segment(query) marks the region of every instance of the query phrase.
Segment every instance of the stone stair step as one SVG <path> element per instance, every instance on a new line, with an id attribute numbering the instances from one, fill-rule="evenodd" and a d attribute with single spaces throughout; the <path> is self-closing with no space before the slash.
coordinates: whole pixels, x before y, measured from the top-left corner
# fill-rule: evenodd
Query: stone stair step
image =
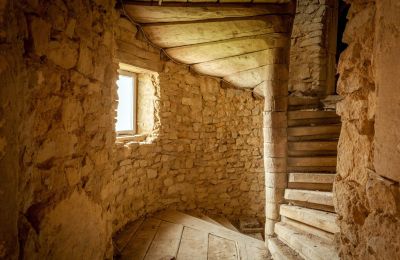
<path id="1" fill-rule="evenodd" d="M 201 219 L 210 223 L 213 224 L 220 226 L 224 226 L 215 220 L 200 212 L 198 211 L 192 210 L 185 213 L 193 217 L 195 217 Z"/>
<path id="2" fill-rule="evenodd" d="M 324 231 L 315 227 L 311 226 L 305 224 L 286 217 L 285 216 L 281 216 L 281 222 L 288 224 L 297 228 L 303 231 L 303 232 L 311 234 L 316 236 L 328 243 L 333 243 L 334 241 L 334 234 Z"/>
<path id="3" fill-rule="evenodd" d="M 325 173 L 289 173 L 288 182 L 288 188 L 293 189 L 319 190 L 322 191 L 332 191 L 333 184 L 335 176 L 335 174 Z"/>
<path id="4" fill-rule="evenodd" d="M 333 244 L 334 243 L 329 243 L 319 237 L 303 231 L 287 223 L 280 222 L 275 225 L 275 231 L 279 239 L 285 243 L 298 253 L 305 259 L 320 260 L 327 260 L 325 259 L 334 260 L 339 259 L 338 255 Z"/>
<path id="5" fill-rule="evenodd" d="M 288 142 L 288 147 L 289 151 L 337 151 L 337 141 L 306 141 L 302 142 Z"/>
<path id="6" fill-rule="evenodd" d="M 311 166 L 312 167 L 317 166 L 317 167 L 321 166 L 323 167 L 328 166 L 328 167 L 332 166 L 336 166 L 337 161 L 337 157 L 335 156 L 316 156 L 314 157 L 289 157 L 287 161 L 289 167 L 291 166 L 300 167 L 304 166 L 307 167 Z"/>
<path id="7" fill-rule="evenodd" d="M 326 125 L 337 124 L 341 122 L 341 120 L 339 116 L 333 111 L 320 111 L 322 110 L 306 111 L 301 110 L 297 111 L 289 111 L 288 114 L 288 125 L 289 127 L 296 126 L 305 126 Z"/>
<path id="8" fill-rule="evenodd" d="M 288 99 L 289 110 L 309 109 L 316 109 L 322 107 L 322 103 L 320 103 L 320 99 L 318 98 L 303 97 L 289 96 Z"/>
<path id="9" fill-rule="evenodd" d="M 293 120 L 319 118 L 340 118 L 336 113 L 335 111 L 331 111 L 311 110 L 299 110 L 297 111 L 289 111 L 288 114 L 288 120 Z"/>
<path id="10" fill-rule="evenodd" d="M 315 138 L 320 137 L 326 136 L 328 138 L 336 138 L 339 136 L 340 132 L 341 125 L 339 124 L 335 124 L 337 125 L 333 125 L 311 126 L 303 126 L 289 127 L 287 131 L 288 131 L 288 137 L 312 137 L 314 136 Z"/>
<path id="11" fill-rule="evenodd" d="M 284 198 L 289 201 L 296 201 L 310 203 L 323 205 L 333 207 L 333 196 L 332 192 L 322 191 L 303 190 L 297 189 L 285 189 Z"/>
<path id="12" fill-rule="evenodd" d="M 336 233 L 340 231 L 339 227 L 336 223 L 337 214 L 333 213 L 296 206 L 294 206 L 283 204 L 280 207 L 280 214 L 286 217 L 297 221 L 317 228 L 331 233 Z"/>
<path id="13" fill-rule="evenodd" d="M 257 219 L 255 218 L 244 217 L 239 219 L 239 228 L 242 233 L 247 233 L 245 234 L 254 233 L 261 233 L 265 230 L 263 228 Z"/>
<path id="14" fill-rule="evenodd" d="M 334 173 L 336 172 L 336 168 L 335 166 L 323 167 L 310 167 L 304 166 L 300 167 L 292 166 L 288 166 L 287 169 L 288 172 L 303 172 L 307 173 L 308 172 L 315 172 L 324 173 L 322 172 L 330 173 Z"/>
<path id="15" fill-rule="evenodd" d="M 289 173 L 288 182 L 291 183 L 312 183 L 329 184 L 333 184 L 335 178 L 335 174 L 325 173 Z"/>
<path id="16" fill-rule="evenodd" d="M 234 231 L 239 232 L 240 232 L 228 219 L 223 216 L 219 215 L 212 215 L 211 218 L 216 221 L 223 226 Z"/>
<path id="17" fill-rule="evenodd" d="M 247 235 L 254 238 L 259 240 L 264 241 L 263 237 L 261 233 L 247 233 L 249 234 L 245 234 Z"/>
<path id="18" fill-rule="evenodd" d="M 300 260 L 304 259 L 301 256 L 288 246 L 277 238 L 271 238 L 269 239 L 268 240 L 268 248 L 274 260 Z"/>
<path id="19" fill-rule="evenodd" d="M 288 120 L 288 125 L 289 127 L 302 126 L 309 126 L 328 125 L 332 125 L 337 124 L 341 122 L 341 119 L 339 118 L 329 117 L 331 118 L 316 118 L 302 119 L 292 120 Z"/>

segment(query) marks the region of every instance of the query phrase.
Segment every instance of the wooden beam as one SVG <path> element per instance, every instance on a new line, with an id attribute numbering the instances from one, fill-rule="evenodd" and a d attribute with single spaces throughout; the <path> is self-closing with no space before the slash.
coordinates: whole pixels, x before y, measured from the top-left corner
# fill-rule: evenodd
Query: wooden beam
<path id="1" fill-rule="evenodd" d="M 269 7 L 277 5 L 286 5 L 290 6 L 293 14 L 295 5 L 289 0 L 244 0 L 233 0 L 224 2 L 216 0 L 173 0 L 171 1 L 167 0 L 163 0 L 161 4 L 162 7 L 230 7 L 234 8 L 239 7 Z M 125 6 L 131 5 L 152 6 L 159 6 L 159 1 L 153 0 L 140 0 L 142 1 L 134 0 L 123 0 Z"/>
<path id="2" fill-rule="evenodd" d="M 266 74 L 266 66 L 261 66 L 263 67 L 260 67 L 244 71 L 224 77 L 224 80 L 238 87 L 243 88 L 253 88 L 265 80 Z"/>
<path id="3" fill-rule="evenodd" d="M 251 36 L 280 32 L 284 33 L 288 32 L 289 28 L 290 19 L 286 16 L 270 15 L 272 16 L 263 16 L 250 19 L 238 19 L 226 21 L 218 21 L 218 20 L 199 22 L 198 23 L 190 22 L 164 23 L 143 25 L 143 29 L 150 41 L 159 46 L 165 48 L 181 46 L 223 40 L 232 39 L 240 37 Z"/>
<path id="4" fill-rule="evenodd" d="M 231 18 L 263 15 L 270 14 L 290 14 L 291 10 L 288 5 L 272 5 L 265 7 L 227 7 L 223 6 L 219 7 L 199 7 L 197 6 L 193 7 L 189 6 L 185 7 L 179 6 L 174 6 L 170 7 L 166 6 L 146 6 L 140 5 L 136 4 L 129 4 L 125 6 L 125 10 L 132 19 L 140 23 L 174 22 L 183 21 L 195 21 L 212 19 Z"/>
<path id="5" fill-rule="evenodd" d="M 166 49 L 166 51 L 170 56 L 179 61 L 188 64 L 200 63 L 243 54 L 259 51 L 271 48 L 284 47 L 289 44 L 289 39 L 285 34 L 275 33 L 273 34 L 269 34 L 256 36 L 244 37 L 226 40 L 210 42 Z"/>
<path id="6" fill-rule="evenodd" d="M 272 49 L 268 49 L 270 50 L 265 50 L 246 54 L 235 56 L 225 58 L 198 64 L 193 65 L 193 68 L 197 71 L 201 73 L 219 77 L 223 77 L 240 72 L 260 67 L 269 64 L 274 64 L 280 62 L 278 61 L 284 57 L 278 57 L 274 54 L 277 52 Z"/>

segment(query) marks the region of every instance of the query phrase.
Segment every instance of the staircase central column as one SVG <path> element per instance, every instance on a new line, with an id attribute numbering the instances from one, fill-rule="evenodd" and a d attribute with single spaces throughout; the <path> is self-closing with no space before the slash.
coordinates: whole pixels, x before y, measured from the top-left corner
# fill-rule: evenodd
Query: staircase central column
<path id="1" fill-rule="evenodd" d="M 283 202 L 284 192 L 287 182 L 287 117 L 288 95 L 288 60 L 289 50 L 286 48 L 277 48 L 274 52 L 274 56 L 275 64 L 267 65 L 266 70 L 266 80 L 263 89 L 265 100 L 263 115 L 264 156 L 265 182 L 266 205 L 265 206 L 266 215 L 265 232 L 265 240 L 273 236 L 275 223 L 279 221 L 279 205 Z"/>

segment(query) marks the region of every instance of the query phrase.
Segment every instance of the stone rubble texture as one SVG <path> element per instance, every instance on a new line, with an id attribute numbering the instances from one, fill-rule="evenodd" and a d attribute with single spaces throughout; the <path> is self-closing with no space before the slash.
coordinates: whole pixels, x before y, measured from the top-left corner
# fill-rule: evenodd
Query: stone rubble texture
<path id="1" fill-rule="evenodd" d="M 399 183 L 382 177 L 386 175 L 389 168 L 384 171 L 376 169 L 374 161 L 374 152 L 376 145 L 374 137 L 377 130 L 376 117 L 377 106 L 385 106 L 389 104 L 377 103 L 378 90 L 383 86 L 378 84 L 374 60 L 384 53 L 377 44 L 382 38 L 376 39 L 376 28 L 382 26 L 382 19 L 378 19 L 377 6 L 382 5 L 387 7 L 396 8 L 391 1 L 378 2 L 365 0 L 353 0 L 348 14 L 348 21 L 343 39 L 349 46 L 341 55 L 339 63 L 339 73 L 338 92 L 344 99 L 338 103 L 337 112 L 342 117 L 342 126 L 338 149 L 338 162 L 337 173 L 334 188 L 334 199 L 335 207 L 339 215 L 338 221 L 341 231 L 337 238 L 342 259 L 400 259 L 400 219 L 399 208 L 400 202 Z M 385 132 L 387 136 L 391 136 L 392 145 L 399 141 L 394 133 Z M 388 68 L 395 65 L 396 61 L 392 64 L 386 63 L 379 64 Z M 381 163 L 388 164 L 389 157 L 381 158 Z M 396 95 L 395 85 L 384 87 L 391 87 L 392 95 Z M 399 41 L 399 34 L 396 39 L 392 39 L 394 43 Z M 381 17 L 388 13 L 386 8 L 386 13 L 380 13 Z M 392 118 L 398 118 L 395 113 Z M 386 129 L 381 127 L 380 131 Z"/>
<path id="2" fill-rule="evenodd" d="M 333 38 L 330 31 L 336 26 L 332 24 L 335 22 L 333 13 L 338 10 L 333 0 L 298 0 L 291 38 L 291 43 L 289 73 L 289 92 L 295 95 L 316 96 L 323 96 L 327 94 L 333 94 L 335 81 L 334 79 L 335 61 L 335 46 L 336 34 Z"/>
<path id="3" fill-rule="evenodd" d="M 20 256 L 32 259 L 98 259 L 111 258 L 113 253 L 111 236 L 129 221 L 168 207 L 183 210 L 195 209 L 214 214 L 222 214 L 234 219 L 240 216 L 254 216 L 263 219 L 265 202 L 263 168 L 262 117 L 263 101 L 253 97 L 250 91 L 221 88 L 217 80 L 192 74 L 186 67 L 160 60 L 159 52 L 142 41 L 135 39 L 135 33 L 121 33 L 121 29 L 135 31 L 127 22 L 123 28 L 112 0 L 36 1 L 22 1 L 18 4 L 0 8 L 7 11 L 7 16 L 1 22 L 11 26 L 1 28 L 0 74 L 5 80 L 1 92 L 0 164 L 7 174 L 2 179 L 0 191 L 14 196 L 4 198 L 7 212 L 0 213 L 2 223 L 7 223 L 0 233 L 0 258 L 6 255 L 13 259 L 18 255 L 18 240 Z M 145 67 L 159 72 L 159 79 L 154 81 L 154 129 L 144 142 L 117 142 L 115 132 L 116 84 L 118 64 L 116 39 L 122 38 L 131 48 L 132 65 Z"/>
<path id="4" fill-rule="evenodd" d="M 182 210 L 194 209 L 213 214 L 221 214 L 231 218 L 254 216 L 265 221 L 265 198 L 273 198 L 274 190 L 266 196 L 264 174 L 268 185 L 277 182 L 283 189 L 285 182 L 278 173 L 284 171 L 269 172 L 264 170 L 264 151 L 280 151 L 281 159 L 286 155 L 285 148 L 263 141 L 263 111 L 274 111 L 277 116 L 265 117 L 265 125 L 278 127 L 273 122 L 285 122 L 285 116 L 278 116 L 286 110 L 287 98 L 285 93 L 268 100 L 255 100 L 251 93 L 243 90 L 221 88 L 216 80 L 195 75 L 184 66 L 163 61 L 158 50 L 141 41 L 137 29 L 124 19 L 120 19 L 112 0 L 74 0 L 68 1 L 2 0 L 0 4 L 0 75 L 2 85 L 0 89 L 0 258 L 53 259 L 112 259 L 112 235 L 129 221 L 167 207 Z M 384 15 L 391 0 L 383 0 L 376 4 L 371 0 L 348 0 L 352 5 L 344 39 L 350 45 L 340 58 L 338 92 L 344 98 L 336 107 L 343 121 L 338 153 L 338 173 L 335 184 L 335 206 L 338 212 L 341 231 L 337 240 L 343 259 L 396 259 L 400 254 L 399 180 L 375 168 L 376 126 L 379 103 L 378 82 L 382 75 L 374 69 L 374 60 L 384 46 L 377 47 L 376 26 L 382 26 L 382 17 L 396 18 Z M 117 141 L 114 129 L 118 61 L 158 72 L 158 81 L 154 79 L 154 123 L 152 132 L 145 141 Z M 323 70 L 314 64 L 324 64 L 322 23 L 327 1 L 299 0 L 298 12 L 304 12 L 295 23 L 291 62 L 289 91 L 314 95 L 320 94 L 325 87 Z M 269 153 L 266 163 L 278 167 L 284 166 Z M 276 216 L 274 200 L 268 219 L 272 227 Z M 390 26 L 394 43 L 400 38 L 395 26 Z M 309 27 L 309 39 L 301 29 L 302 25 Z M 314 62 L 303 65 L 304 57 Z M 274 234 L 271 227 L 266 234 Z M 398 4 L 394 4 L 393 10 L 398 10 Z M 394 97 L 397 90 L 392 87 Z"/>

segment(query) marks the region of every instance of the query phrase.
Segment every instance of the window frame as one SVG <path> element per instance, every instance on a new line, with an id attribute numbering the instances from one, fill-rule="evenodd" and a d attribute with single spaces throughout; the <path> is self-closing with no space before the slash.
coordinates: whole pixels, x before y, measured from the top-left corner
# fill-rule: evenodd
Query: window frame
<path id="1" fill-rule="evenodd" d="M 133 114 L 132 112 L 133 118 L 133 128 L 132 130 L 128 130 L 116 131 L 117 136 L 120 137 L 128 136 L 132 136 L 137 134 L 137 116 L 138 86 L 138 75 L 137 73 L 125 70 L 119 69 L 118 72 L 118 78 L 120 75 L 130 77 L 133 79 L 132 93 L 133 97 L 132 108 Z M 118 106 L 116 111 L 117 115 L 117 119 L 118 117 Z M 117 87 L 118 89 L 118 85 L 116 83 Z M 118 97 L 118 102 L 119 100 L 119 95 Z M 115 125 L 116 127 L 116 122 Z"/>

